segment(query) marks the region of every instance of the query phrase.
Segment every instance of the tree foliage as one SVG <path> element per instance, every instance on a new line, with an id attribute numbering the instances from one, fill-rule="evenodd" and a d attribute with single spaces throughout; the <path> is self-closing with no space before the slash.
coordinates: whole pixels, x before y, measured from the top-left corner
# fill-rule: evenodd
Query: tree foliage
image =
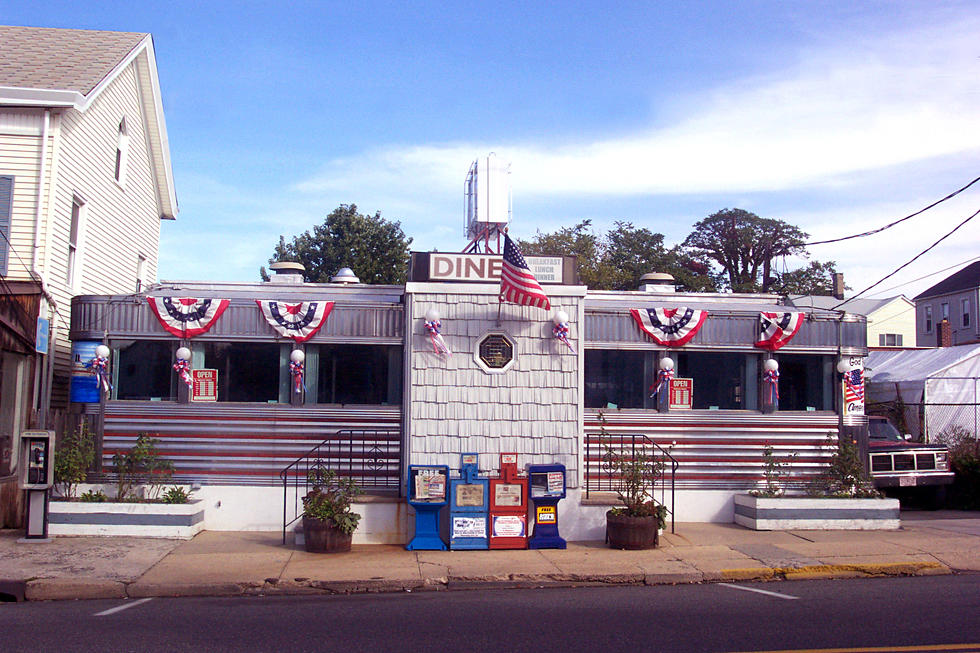
<path id="1" fill-rule="evenodd" d="M 694 254 L 703 254 L 721 266 L 728 288 L 734 292 L 768 292 L 772 289 L 774 278 L 771 271 L 771 263 L 776 257 L 792 255 L 806 256 L 804 241 L 809 235 L 796 227 L 780 220 L 762 218 L 745 210 L 725 208 L 697 222 L 682 245 Z"/>
<path id="2" fill-rule="evenodd" d="M 379 211 L 372 215 L 359 214 L 355 204 L 342 204 L 328 215 L 322 224 L 314 226 L 312 231 L 307 231 L 288 242 L 282 235 L 269 262 L 292 261 L 304 264 L 306 281 L 317 283 L 327 282 L 343 267 L 350 267 L 363 283 L 378 284 L 402 284 L 406 279 L 411 239 L 406 237 L 399 222 L 383 219 Z M 264 280 L 269 278 L 263 267 L 259 272 Z"/>
<path id="3" fill-rule="evenodd" d="M 833 295 L 833 275 L 837 273 L 835 262 L 831 261 L 827 262 L 811 261 L 807 266 L 775 275 L 774 285 L 771 290 L 785 296 L 808 295 Z"/>

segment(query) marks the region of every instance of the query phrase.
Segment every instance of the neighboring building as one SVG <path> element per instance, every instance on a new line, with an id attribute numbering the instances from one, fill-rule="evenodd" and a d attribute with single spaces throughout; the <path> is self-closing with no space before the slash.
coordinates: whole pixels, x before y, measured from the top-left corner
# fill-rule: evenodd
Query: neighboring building
<path id="1" fill-rule="evenodd" d="M 0 425 L 0 487 L 11 479 L 16 467 L 17 436 L 25 427 L 50 425 L 48 409 L 67 410 L 71 361 L 68 334 L 71 298 L 76 294 L 131 293 L 156 279 L 161 220 L 175 218 L 177 207 L 152 39 L 149 34 L 0 26 L 0 314 L 0 342 L 2 346 Z M 49 329 L 48 347 L 38 346 L 39 317 L 42 331 Z M 11 502 L 0 498 L 0 509 Z"/>
<path id="2" fill-rule="evenodd" d="M 867 352 L 865 318 L 816 308 L 793 311 L 774 295 L 673 292 L 673 286 L 646 285 L 638 292 L 591 291 L 578 284 L 572 262 L 558 257 L 540 257 L 551 271 L 538 274 L 553 306 L 548 310 L 498 302 L 500 255 L 414 253 L 406 285 L 314 284 L 282 271 L 266 283 L 159 282 L 140 303 L 127 296 L 85 296 L 73 300 L 71 335 L 76 346 L 105 341 L 111 349 L 112 396 L 100 406 L 97 393 L 80 406 L 103 424 L 102 461 L 133 446 L 138 432 L 152 433 L 163 456 L 175 462 L 175 482 L 202 486 L 194 492 L 207 506 L 203 527 L 212 530 L 276 530 L 284 520 L 282 471 L 317 446 L 327 461 L 379 496 L 357 506 L 364 516 L 355 541 L 405 543 L 413 525 L 403 495 L 409 465 L 444 464 L 458 469 L 461 453 L 479 453 L 480 469 L 493 473 L 503 452 L 518 454 L 518 464 L 562 463 L 567 469 L 568 498 L 562 503 L 562 533 L 572 540 L 602 540 L 611 494 L 605 447 L 649 440 L 670 451 L 678 463 L 675 491 L 663 497 L 679 521 L 733 521 L 733 495 L 760 486 L 764 477 L 763 450 L 770 445 L 788 462 L 785 479 L 799 487 L 820 473 L 832 455 L 832 441 L 842 429 L 851 438 L 867 427 L 862 405 L 848 397 L 837 369 L 841 358 L 858 367 Z M 273 300 L 296 316 L 333 302 L 323 327 L 298 344 L 280 334 L 258 307 Z M 774 352 L 757 346 L 763 314 L 789 312 L 794 317 L 791 340 Z M 644 314 L 679 315 L 680 326 L 673 333 L 686 339 L 670 347 L 657 343 L 640 324 Z M 214 314 L 206 329 L 184 339 L 163 322 L 180 314 L 177 299 L 195 306 L 195 315 Z M 673 407 L 660 405 L 658 370 L 669 356 L 681 387 Z M 199 380 L 190 396 L 173 367 L 180 346 L 189 348 L 189 362 Z M 290 377 L 292 350 L 304 350 L 305 370 L 302 386 Z M 440 315 L 441 336 L 452 354 L 440 353 L 425 323 Z M 567 313 L 568 343 L 556 339 L 552 320 Z M 765 360 L 779 362 L 778 393 L 766 379 Z M 301 503 L 291 487 L 285 505 L 290 518 Z M 297 477 L 305 480 L 306 459 Z"/>
<path id="3" fill-rule="evenodd" d="M 960 345 L 980 342 L 980 325 L 978 325 L 978 302 L 980 302 L 980 261 L 975 261 L 915 297 L 917 345 L 927 347 Z M 943 334 L 948 331 L 948 341 L 943 343 Z"/>
<path id="4" fill-rule="evenodd" d="M 800 308 L 818 308 L 829 310 L 834 308 L 867 317 L 867 341 L 869 349 L 912 347 L 916 346 L 915 304 L 903 295 L 880 299 L 855 299 L 843 301 L 832 296 L 810 295 L 789 298 L 791 304 Z"/>

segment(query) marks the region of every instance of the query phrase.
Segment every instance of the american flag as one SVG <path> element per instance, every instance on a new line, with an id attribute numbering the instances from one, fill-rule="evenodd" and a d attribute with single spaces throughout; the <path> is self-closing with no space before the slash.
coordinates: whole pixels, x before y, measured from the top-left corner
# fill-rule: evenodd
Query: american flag
<path id="1" fill-rule="evenodd" d="M 844 376 L 845 386 L 844 397 L 846 403 L 859 402 L 864 402 L 864 388 L 863 369 L 858 368 L 848 372 Z"/>
<path id="2" fill-rule="evenodd" d="M 546 310 L 550 310 L 550 301 L 530 270 L 524 258 L 519 249 L 505 232 L 503 263 L 501 274 L 500 300 L 518 304 L 535 306 Z"/>

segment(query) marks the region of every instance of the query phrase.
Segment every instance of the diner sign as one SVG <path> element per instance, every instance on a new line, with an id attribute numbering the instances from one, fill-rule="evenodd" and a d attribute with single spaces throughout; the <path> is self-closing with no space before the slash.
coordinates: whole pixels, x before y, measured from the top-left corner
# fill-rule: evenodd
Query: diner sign
<path id="1" fill-rule="evenodd" d="M 503 262 L 501 254 L 474 254 L 428 253 L 428 281 L 455 281 L 482 282 L 499 281 Z M 550 257 L 526 256 L 525 259 L 536 280 L 542 284 L 564 284 L 564 262 L 562 257 Z"/>

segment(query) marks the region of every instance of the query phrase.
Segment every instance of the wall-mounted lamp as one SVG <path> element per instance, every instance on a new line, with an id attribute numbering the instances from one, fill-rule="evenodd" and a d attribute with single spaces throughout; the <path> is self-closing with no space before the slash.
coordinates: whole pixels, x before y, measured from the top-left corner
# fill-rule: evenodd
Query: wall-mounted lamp
<path id="1" fill-rule="evenodd" d="M 554 338 L 564 343 L 572 353 L 576 353 L 569 341 L 570 328 L 568 324 L 569 318 L 568 314 L 562 310 L 556 310 L 552 317 L 552 321 L 554 325 L 553 330 L 553 334 Z"/>
<path id="2" fill-rule="evenodd" d="M 305 390 L 305 383 L 303 379 L 304 371 L 305 352 L 300 349 L 294 349 L 290 354 L 290 372 L 294 380 L 294 392 L 298 394 Z"/>
<path id="3" fill-rule="evenodd" d="M 190 364 L 191 352 L 189 348 L 182 346 L 177 349 L 175 353 L 176 357 L 176 361 L 172 368 L 179 373 L 181 379 L 188 387 L 192 387 L 193 384 L 190 373 Z"/>

